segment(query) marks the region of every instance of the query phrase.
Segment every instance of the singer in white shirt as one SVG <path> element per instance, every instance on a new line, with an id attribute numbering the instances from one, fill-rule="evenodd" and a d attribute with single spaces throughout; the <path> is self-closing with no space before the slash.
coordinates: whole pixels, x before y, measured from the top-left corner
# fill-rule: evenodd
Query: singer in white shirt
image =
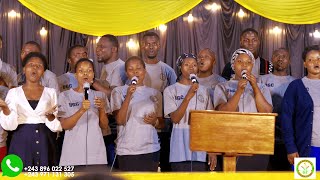
<path id="1" fill-rule="evenodd" d="M 55 132 L 62 130 L 60 123 L 56 117 L 57 113 L 56 109 L 57 105 L 57 97 L 55 89 L 45 87 L 41 85 L 40 80 L 47 66 L 46 59 L 41 53 L 29 53 L 25 58 L 23 64 L 23 71 L 26 76 L 26 82 L 21 86 L 9 90 L 5 102 L 0 98 L 0 106 L 3 110 L 0 114 L 0 121 L 1 125 L 5 130 L 12 131 L 12 138 L 8 153 L 9 154 L 16 154 L 23 160 L 24 167 L 31 166 L 48 166 L 57 165 L 55 161 Z"/>
<path id="2" fill-rule="evenodd" d="M 207 152 L 192 152 L 189 147 L 190 143 L 190 132 L 188 120 L 189 120 L 189 110 L 211 110 L 213 108 L 208 89 L 203 86 L 198 84 L 194 78 L 196 78 L 194 74 L 198 72 L 198 67 L 196 57 L 192 54 L 185 53 L 180 56 L 177 61 L 177 64 L 179 76 L 179 82 L 167 87 L 164 91 L 164 116 L 172 119 L 173 125 L 170 146 L 170 160 L 172 171 L 190 171 L 191 169 L 194 171 L 205 171 L 208 169 L 206 161 Z M 215 168 L 216 164 L 216 155 L 209 155 L 209 163 L 212 171 Z M 192 83 L 191 77 L 195 83 Z"/>
<path id="3" fill-rule="evenodd" d="M 162 128 L 161 119 L 163 117 L 162 106 L 162 95 L 158 90 L 145 86 L 143 83 L 146 72 L 145 63 L 140 57 L 134 56 L 128 59 L 125 63 L 125 67 L 127 76 L 131 80 L 131 84 L 114 88 L 111 94 L 111 108 L 118 124 L 118 134 L 116 151 L 118 156 L 119 168 L 123 171 L 151 171 L 155 172 L 158 170 L 160 150 L 160 146 L 157 133 L 156 128 Z"/>
<path id="4" fill-rule="evenodd" d="M 107 131 L 106 135 L 110 133 L 108 122 L 107 114 L 109 111 L 109 105 L 107 97 L 104 93 L 88 89 L 88 100 L 85 99 L 85 95 L 84 84 L 92 83 L 94 75 L 94 69 L 93 62 L 86 58 L 82 58 L 75 64 L 75 76 L 78 81 L 78 88 L 68 90 L 60 93 L 58 102 L 59 106 L 59 111 L 58 116 L 61 122 L 62 128 L 65 129 L 65 134 L 60 161 L 60 166 L 72 165 L 76 166 L 87 165 L 98 165 L 107 164 L 107 156 L 103 136 L 103 130 Z"/>
<path id="5" fill-rule="evenodd" d="M 233 53 L 231 61 L 231 65 L 235 73 L 235 78 L 223 83 L 219 83 L 216 87 L 214 93 L 214 105 L 216 110 L 222 111 L 245 112 L 249 112 L 272 113 L 272 102 L 271 95 L 268 88 L 263 84 L 257 83 L 256 77 L 254 77 L 251 73 L 254 63 L 254 57 L 252 53 L 248 50 L 244 49 L 238 49 Z M 240 157 L 237 162 L 237 171 L 263 171 L 267 170 L 268 160 L 268 156 L 253 156 L 249 157 Z"/>

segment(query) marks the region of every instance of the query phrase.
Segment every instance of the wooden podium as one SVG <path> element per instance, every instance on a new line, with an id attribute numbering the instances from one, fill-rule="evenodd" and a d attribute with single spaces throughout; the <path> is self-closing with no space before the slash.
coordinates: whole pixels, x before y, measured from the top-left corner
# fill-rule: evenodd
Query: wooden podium
<path id="1" fill-rule="evenodd" d="M 276 113 L 246 113 L 205 110 L 194 110 L 190 112 L 189 120 L 190 124 L 190 149 L 193 151 L 205 151 L 209 153 L 223 154 L 223 170 L 226 172 L 236 172 L 236 156 L 246 156 L 256 154 L 263 154 L 270 155 L 274 153 L 274 141 L 275 119 Z"/>

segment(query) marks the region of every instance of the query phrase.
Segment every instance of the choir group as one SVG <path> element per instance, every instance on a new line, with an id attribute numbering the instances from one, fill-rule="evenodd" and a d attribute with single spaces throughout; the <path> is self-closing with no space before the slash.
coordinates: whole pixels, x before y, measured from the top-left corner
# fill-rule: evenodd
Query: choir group
<path id="1" fill-rule="evenodd" d="M 316 157 L 317 164 L 320 164 L 320 73 L 320 46 L 310 46 L 305 49 L 302 56 L 303 64 L 307 71 L 307 75 L 299 79 L 289 76 L 290 52 L 284 48 L 275 49 L 270 62 L 259 56 L 260 39 L 256 30 L 248 28 L 240 35 L 240 48 L 233 52 L 230 62 L 226 64 L 221 76 L 213 72 L 217 61 L 215 53 L 209 48 L 202 49 L 197 54 L 182 53 L 176 61 L 176 70 L 159 59 L 160 37 L 154 32 L 146 32 L 142 39 L 141 46 L 144 57 L 133 56 L 124 61 L 118 56 L 119 46 L 117 38 L 112 35 L 105 35 L 100 38 L 96 48 L 97 61 L 104 64 L 99 78 L 95 73 L 94 63 L 88 57 L 86 47 L 79 45 L 71 46 L 67 52 L 67 61 L 70 67 L 68 72 L 57 77 L 53 72 L 49 71 L 46 57 L 42 54 L 40 45 L 32 40 L 24 44 L 21 51 L 23 71 L 17 75 L 13 67 L 0 60 L 0 125 L 0 160 L 7 154 L 16 154 L 23 160 L 24 166 L 73 166 L 77 167 L 96 166 L 108 166 L 123 171 L 197 171 L 221 170 L 222 157 L 206 152 L 194 152 L 190 150 L 190 136 L 188 120 L 190 110 L 209 110 L 239 112 L 277 113 L 275 133 L 275 151 L 273 156 L 260 155 L 237 158 L 237 171 L 244 171 L 290 171 L 295 157 Z"/>

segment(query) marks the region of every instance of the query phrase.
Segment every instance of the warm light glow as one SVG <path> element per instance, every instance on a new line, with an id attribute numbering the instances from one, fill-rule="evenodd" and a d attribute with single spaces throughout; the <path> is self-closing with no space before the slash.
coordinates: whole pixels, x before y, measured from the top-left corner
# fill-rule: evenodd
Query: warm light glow
<path id="1" fill-rule="evenodd" d="M 246 15 L 244 11 L 240 8 L 239 12 L 238 13 L 238 17 L 242 18 Z"/>
<path id="2" fill-rule="evenodd" d="M 8 14 L 8 16 L 12 18 L 17 16 L 17 13 L 13 10 L 11 10 Z"/>
<path id="3" fill-rule="evenodd" d="M 210 10 L 214 12 L 222 8 L 221 7 L 221 6 L 214 2 L 215 3 L 205 5 L 205 8 L 208 10 Z"/>
<path id="4" fill-rule="evenodd" d="M 211 10 L 214 11 L 216 11 L 220 9 L 221 8 L 217 3 L 213 3 L 211 6 Z"/>
<path id="5" fill-rule="evenodd" d="M 160 26 L 159 24 L 159 29 L 161 32 L 165 32 L 167 28 L 167 26 L 163 24 L 161 24 Z"/>
<path id="6" fill-rule="evenodd" d="M 189 14 L 188 17 L 188 22 L 190 23 L 194 21 L 194 18 L 192 14 Z"/>
<path id="7" fill-rule="evenodd" d="M 278 26 L 275 26 L 273 29 L 273 33 L 276 34 L 280 34 L 282 32 L 282 28 L 281 30 Z"/>
<path id="8" fill-rule="evenodd" d="M 48 32 L 45 28 L 46 27 L 42 27 L 40 31 L 40 35 L 42 36 L 46 36 Z"/>
<path id="9" fill-rule="evenodd" d="M 101 37 L 102 36 L 98 36 L 96 39 L 96 43 L 98 43 Z"/>
<path id="10" fill-rule="evenodd" d="M 138 43 L 136 42 L 131 38 L 130 39 L 127 43 L 128 44 L 126 44 L 129 49 L 137 49 L 138 47 Z"/>
<path id="11" fill-rule="evenodd" d="M 313 37 L 316 38 L 320 38 L 320 32 L 316 29 L 313 34 Z"/>

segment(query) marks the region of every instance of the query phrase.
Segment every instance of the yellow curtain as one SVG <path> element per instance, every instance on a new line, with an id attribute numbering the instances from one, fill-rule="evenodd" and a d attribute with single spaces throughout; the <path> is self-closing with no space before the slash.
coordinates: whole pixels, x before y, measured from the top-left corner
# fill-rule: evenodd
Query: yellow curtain
<path id="1" fill-rule="evenodd" d="M 235 1 L 249 10 L 255 13 L 275 21 L 291 24 L 312 24 L 320 22 L 320 0 L 235 0 Z"/>
<path id="2" fill-rule="evenodd" d="M 73 31 L 91 35 L 100 36 L 105 34 L 124 35 L 133 34 L 154 28 L 160 25 L 168 22 L 182 15 L 202 1 L 200 0 L 19 0 L 22 4 L 38 15 L 54 24 Z"/>

